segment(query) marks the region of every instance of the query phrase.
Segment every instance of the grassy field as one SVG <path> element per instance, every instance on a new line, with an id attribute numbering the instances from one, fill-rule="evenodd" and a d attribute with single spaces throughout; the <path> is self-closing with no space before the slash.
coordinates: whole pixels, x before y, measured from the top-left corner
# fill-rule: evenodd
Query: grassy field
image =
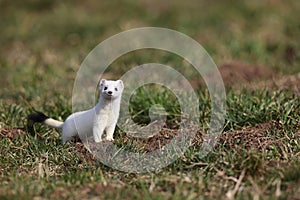
<path id="1" fill-rule="evenodd" d="M 172 199 L 300 199 L 300 73 L 300 1 L 296 0 L 210 1 L 195 0 L 183 1 L 134 0 L 114 1 L 81 1 L 35 0 L 17 1 L 1 0 L 0 5 L 0 75 L 0 199 Z M 202 159 L 198 155 L 210 116 L 210 99 L 206 89 L 192 72 L 183 71 L 196 90 L 199 97 L 200 111 L 200 129 L 188 150 L 173 163 L 157 172 L 141 174 L 127 173 L 111 169 L 95 159 L 79 141 L 62 145 L 59 131 L 39 125 L 36 126 L 36 136 L 30 134 L 25 130 L 27 116 L 32 110 L 31 106 L 54 118 L 62 120 L 72 113 L 72 90 L 77 71 L 82 61 L 95 46 L 107 38 L 118 33 L 132 28 L 154 26 L 173 29 L 188 35 L 200 43 L 208 52 L 219 67 L 225 83 L 227 96 L 227 105 L 224 130 L 212 152 Z M 129 102 L 134 121 L 141 123 L 149 123 L 149 107 L 154 104 L 163 104 L 170 114 L 168 127 L 149 140 L 128 137 L 125 133 L 118 129 L 115 134 L 117 145 L 131 151 L 148 152 L 159 147 L 157 142 L 168 143 L 176 130 L 173 123 L 179 112 L 176 100 L 165 91 L 150 87 L 145 91 L 141 90 Z M 126 55 L 115 62 L 108 68 L 106 76 L 117 79 L 125 72 L 137 65 L 150 62 L 160 63 L 180 67 L 182 61 L 177 56 L 151 50 L 145 50 Z"/>

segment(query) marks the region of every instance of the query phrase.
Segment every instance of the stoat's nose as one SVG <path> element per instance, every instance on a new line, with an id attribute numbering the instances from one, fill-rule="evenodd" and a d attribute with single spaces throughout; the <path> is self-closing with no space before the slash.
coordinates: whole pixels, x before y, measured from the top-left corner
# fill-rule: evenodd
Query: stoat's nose
<path id="1" fill-rule="evenodd" d="M 108 94 L 111 95 L 112 93 L 112 91 L 108 91 Z"/>

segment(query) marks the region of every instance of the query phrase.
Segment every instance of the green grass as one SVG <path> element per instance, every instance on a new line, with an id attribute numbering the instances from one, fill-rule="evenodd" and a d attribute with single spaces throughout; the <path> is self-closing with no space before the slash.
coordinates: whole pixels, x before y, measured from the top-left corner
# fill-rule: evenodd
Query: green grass
<path id="1" fill-rule="evenodd" d="M 22 2 L 3 0 L 0 4 L 0 78 L 0 199 L 31 199 L 35 198 L 58 199 L 87 199 L 95 197 L 102 199 L 222 199 L 237 186 L 239 190 L 235 191 L 234 199 L 295 199 L 300 197 L 300 149 L 299 128 L 300 105 L 299 94 L 286 90 L 263 89 L 254 91 L 246 89 L 237 91 L 233 89 L 227 90 L 226 111 L 224 130 L 232 140 L 222 138 L 212 151 L 205 158 L 200 158 L 201 139 L 193 141 L 193 145 L 173 163 L 157 172 L 141 174 L 127 173 L 115 170 L 97 161 L 81 146 L 77 143 L 62 145 L 59 131 L 40 125 L 35 126 L 37 135 L 33 136 L 25 131 L 20 136 L 11 138 L 4 134 L 17 132 L 16 127 L 22 128 L 26 126 L 26 117 L 31 111 L 30 105 L 54 118 L 64 120 L 72 111 L 72 87 L 81 62 L 96 45 L 110 36 L 131 28 L 146 26 L 159 26 L 177 30 L 190 36 L 202 44 L 218 65 L 230 60 L 238 60 L 251 63 L 256 63 L 286 75 L 300 72 L 300 58 L 299 54 L 300 34 L 299 14 L 300 2 L 296 0 L 280 1 L 219 1 L 213 2 L 192 0 L 187 2 L 177 0 L 166 3 L 159 1 L 135 1 L 131 0 L 98 2 L 88 1 L 27 0 Z M 166 87 L 148 87 L 138 89 L 130 99 L 130 112 L 135 123 L 144 124 L 149 122 L 149 109 L 152 105 L 159 104 L 163 105 L 168 113 L 168 128 L 175 128 L 180 112 L 176 98 Z M 192 82 L 200 78 L 190 66 L 177 56 L 166 52 L 150 50 L 141 50 L 121 57 L 107 69 L 108 77 L 117 78 L 134 66 L 149 62 L 172 65 Z M 201 132 L 207 130 L 210 116 L 210 99 L 206 88 L 199 85 L 194 85 L 199 97 L 200 111 L 199 119 Z M 134 152 L 147 151 L 140 140 L 127 138 L 126 134 L 118 129 L 115 142 L 118 146 Z M 241 177 L 240 186 L 237 181 Z M 241 134 L 238 130 L 245 130 Z"/>

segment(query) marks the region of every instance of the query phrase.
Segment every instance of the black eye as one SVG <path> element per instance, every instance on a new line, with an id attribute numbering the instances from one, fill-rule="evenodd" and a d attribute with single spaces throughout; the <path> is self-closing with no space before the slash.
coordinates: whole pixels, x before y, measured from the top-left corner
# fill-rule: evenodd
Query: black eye
<path id="1" fill-rule="evenodd" d="M 116 89 L 115 87 L 115 91 L 118 91 L 117 87 Z"/>
<path id="2" fill-rule="evenodd" d="M 109 88 L 105 87 L 104 86 L 104 90 L 107 90 Z"/>

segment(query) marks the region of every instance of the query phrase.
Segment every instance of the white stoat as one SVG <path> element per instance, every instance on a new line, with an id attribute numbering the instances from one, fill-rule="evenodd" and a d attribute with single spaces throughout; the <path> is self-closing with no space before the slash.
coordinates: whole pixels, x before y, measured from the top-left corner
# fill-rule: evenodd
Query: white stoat
<path id="1" fill-rule="evenodd" d="M 68 141 L 73 139 L 77 135 L 84 137 L 84 138 L 92 136 L 97 143 L 102 141 L 102 136 L 105 131 L 106 133 L 106 140 L 113 141 L 113 135 L 119 116 L 121 97 L 124 87 L 122 80 L 113 81 L 101 79 L 100 86 L 99 85 L 100 95 L 99 101 L 96 106 L 88 110 L 74 113 L 72 114 L 63 122 L 53 119 L 47 116 L 40 112 L 35 112 L 28 116 L 28 126 L 29 130 L 33 130 L 33 123 L 38 122 L 43 123 L 51 127 L 56 128 L 62 128 L 62 143 L 64 144 Z"/>

